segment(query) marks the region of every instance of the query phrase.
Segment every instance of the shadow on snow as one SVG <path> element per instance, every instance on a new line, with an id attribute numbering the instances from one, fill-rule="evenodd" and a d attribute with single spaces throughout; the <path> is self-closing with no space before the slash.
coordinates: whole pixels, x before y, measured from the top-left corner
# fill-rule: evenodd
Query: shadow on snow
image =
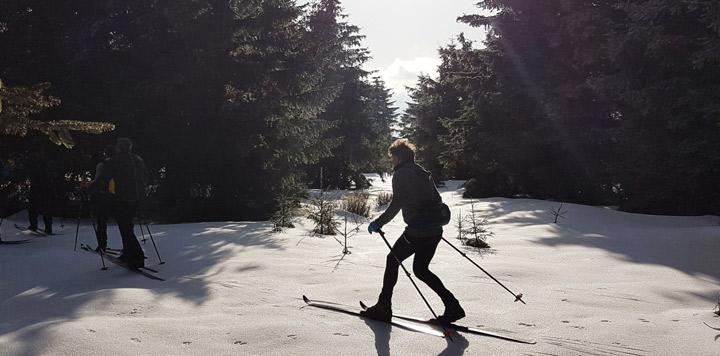
<path id="1" fill-rule="evenodd" d="M 151 224 L 150 229 L 164 264 L 159 265 L 158 255 L 150 240 L 141 243 L 147 257 L 146 265 L 159 270 L 165 281 L 150 280 L 106 261 L 107 270 L 102 270 L 100 256 L 79 249 L 80 243 L 97 246 L 91 222 L 85 221 L 80 226 L 77 244 L 77 251 L 73 251 L 77 225 L 69 224 L 56 235 L 45 237 L 33 237 L 8 227 L 14 222 L 23 222 L 23 213 L 6 219 L 1 231 L 3 240 L 34 239 L 31 243 L 20 245 L 8 245 L 0 247 L 0 308 L 2 316 L 0 323 L 0 336 L 24 329 L 17 340 L 22 343 L 23 351 L 16 355 L 34 355 L 42 353 L 47 344 L 39 340 L 51 340 L 52 326 L 81 318 L 88 305 L 111 301 L 123 289 L 147 289 L 156 300 L 170 296 L 201 305 L 208 300 L 211 287 L 219 285 L 232 288 L 243 287 L 235 280 L 221 280 L 213 278 L 226 268 L 222 263 L 241 254 L 251 247 L 282 251 L 282 247 L 276 240 L 280 235 L 271 232 L 273 226 L 267 222 L 254 222 L 204 223 L 162 226 Z M 248 273 L 265 267 L 256 262 L 239 260 L 230 264 L 234 274 Z M 120 238 L 116 225 L 109 225 L 109 247 L 121 247 Z M 136 224 L 135 232 L 140 239 L 139 229 Z M 102 310 L 95 306 L 92 310 Z"/>

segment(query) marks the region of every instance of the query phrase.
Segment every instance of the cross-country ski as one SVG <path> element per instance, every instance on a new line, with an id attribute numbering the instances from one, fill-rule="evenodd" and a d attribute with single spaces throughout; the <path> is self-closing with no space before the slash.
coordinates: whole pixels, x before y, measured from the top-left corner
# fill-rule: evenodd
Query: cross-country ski
<path id="1" fill-rule="evenodd" d="M 25 239 L 23 240 L 0 240 L 0 245 L 15 245 L 29 243 L 33 241 L 29 239 Z"/>
<path id="2" fill-rule="evenodd" d="M 444 327 L 452 330 L 501 339 L 509 341 L 527 344 L 536 344 L 536 342 L 504 333 L 495 332 L 474 327 L 469 327 L 452 323 L 440 323 L 436 320 L 432 319 L 427 319 L 397 314 L 393 314 L 393 319 L 400 319 L 423 324 L 432 325 L 437 328 L 441 328 Z M 361 300 L 360 304 L 362 309 L 366 310 L 367 306 Z"/>
<path id="3" fill-rule="evenodd" d="M 152 274 L 160 272 L 151 268 L 145 267 L 135 268 L 131 268 L 127 263 L 120 260 L 116 256 L 109 254 L 103 254 L 102 257 L 106 260 L 111 262 L 118 266 L 128 269 L 130 271 L 137 273 L 146 277 L 152 279 L 160 281 L 164 281 L 166 280 L 156 275 Z M 102 254 L 89 246 L 81 244 L 81 249 L 85 251 L 98 255 Z M 147 271 L 152 272 L 151 274 Z"/>
<path id="4" fill-rule="evenodd" d="M 15 228 L 19 230 L 25 234 L 32 235 L 40 237 L 44 237 L 49 236 L 41 230 L 33 229 L 32 229 L 28 227 L 24 227 L 17 224 L 14 224 Z"/>
<path id="5" fill-rule="evenodd" d="M 303 295 L 303 299 L 306 304 L 313 307 L 334 311 L 363 318 L 359 309 L 355 309 L 332 302 L 312 300 Z M 423 325 L 396 319 L 387 322 L 394 326 L 411 331 L 424 333 L 429 335 L 441 337 L 448 337 L 444 333 Z M 379 322 L 383 322 L 384 321 L 373 320 Z M 374 319 L 367 319 L 370 320 Z"/>

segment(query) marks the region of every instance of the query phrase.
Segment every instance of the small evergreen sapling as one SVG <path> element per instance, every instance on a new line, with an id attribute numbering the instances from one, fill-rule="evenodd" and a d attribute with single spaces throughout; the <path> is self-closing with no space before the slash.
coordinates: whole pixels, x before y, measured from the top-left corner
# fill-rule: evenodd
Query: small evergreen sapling
<path id="1" fill-rule="evenodd" d="M 338 269 L 340 264 L 347 254 L 351 254 L 348 244 L 348 238 L 352 237 L 360 232 L 360 224 L 361 224 L 359 216 L 345 210 L 344 215 L 344 228 L 342 231 L 338 228 L 335 228 L 339 234 L 344 237 L 344 242 L 342 242 L 336 238 L 334 239 L 343 246 L 342 256 L 338 259 L 333 272 Z M 349 219 L 349 215 L 352 216 L 352 220 L 354 227 L 348 230 Z"/>
<path id="2" fill-rule="evenodd" d="M 718 315 L 720 315 L 720 294 L 718 297 L 718 302 L 713 309 L 713 312 Z M 714 327 L 705 322 L 703 322 L 705 325 L 714 330 L 720 330 L 720 328 L 718 327 Z M 717 336 L 716 339 L 717 341 Z"/>
<path id="3" fill-rule="evenodd" d="M 335 200 L 328 198 L 326 192 L 322 192 L 320 196 L 310 200 L 311 208 L 308 218 L 312 220 L 315 224 L 313 232 L 324 235 L 335 235 L 338 227 L 340 223 L 334 219 L 334 214 L 337 204 Z"/>
<path id="4" fill-rule="evenodd" d="M 468 215 L 464 216 L 460 213 L 457 220 L 457 226 L 459 234 L 458 238 L 462 241 L 464 245 L 479 248 L 490 248 L 486 241 L 488 237 L 493 235 L 493 233 L 487 229 L 488 222 L 487 219 L 481 219 L 476 216 L 475 205 L 474 201 L 471 199 L 471 210 Z"/>
<path id="5" fill-rule="evenodd" d="M 458 232 L 458 236 L 457 238 L 462 240 L 463 234 L 462 232 L 464 231 L 466 222 L 465 219 L 462 214 L 462 210 L 460 209 L 459 208 L 458 213 L 456 220 L 456 224 L 455 226 Z"/>
<path id="6" fill-rule="evenodd" d="M 360 231 L 361 220 L 370 216 L 369 193 L 365 192 L 356 192 L 349 196 L 343 198 L 341 204 L 344 211 L 344 226 L 341 222 L 339 225 L 343 225 L 344 227 L 342 231 L 336 227 L 337 233 L 344 237 L 344 242 L 340 242 L 343 247 L 343 254 L 350 254 L 347 243 L 348 238 L 356 234 Z M 354 227 L 349 230 L 348 231 L 349 217 Z"/>
<path id="7" fill-rule="evenodd" d="M 280 232 L 287 228 L 294 228 L 294 220 L 297 215 L 298 210 L 300 206 L 300 202 L 295 195 L 283 192 L 276 196 L 277 209 L 270 218 L 270 220 L 273 224 L 273 231 Z"/>
<path id="8" fill-rule="evenodd" d="M 344 237 L 344 242 L 340 242 L 343 247 L 342 254 L 350 254 L 348 246 L 348 238 L 354 236 L 360 232 L 360 228 L 361 222 L 358 215 L 345 209 L 344 216 L 344 224 L 342 224 L 344 227 L 342 231 L 337 227 L 336 228 L 337 233 Z M 352 221 L 353 227 L 348 231 L 349 218 L 349 214 Z"/>
<path id="9" fill-rule="evenodd" d="M 562 202 L 557 210 L 551 207 L 550 209 L 553 215 L 555 216 L 554 223 L 557 223 L 558 219 L 558 217 L 563 218 L 565 218 L 564 215 L 567 211 L 562 211 L 562 207 L 563 203 Z"/>

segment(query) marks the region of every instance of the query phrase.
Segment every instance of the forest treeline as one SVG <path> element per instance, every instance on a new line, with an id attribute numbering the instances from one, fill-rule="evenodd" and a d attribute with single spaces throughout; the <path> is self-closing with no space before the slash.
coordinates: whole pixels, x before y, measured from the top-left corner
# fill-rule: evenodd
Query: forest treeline
<path id="1" fill-rule="evenodd" d="M 626 211 L 660 214 L 720 214 L 720 2 L 663 0 L 611 1 L 563 0 L 541 1 L 489 0 L 477 4 L 493 14 L 459 16 L 459 21 L 489 29 L 484 48 L 477 49 L 463 36 L 438 51 L 442 60 L 437 78 L 422 76 L 412 91 L 412 102 L 402 118 L 406 135 L 418 141 L 425 164 L 441 177 L 469 177 L 466 195 L 478 197 L 519 195 L 589 204 L 614 204 Z"/>
<path id="2" fill-rule="evenodd" d="M 383 172 L 387 170 L 386 146 L 391 142 L 391 126 L 396 114 L 383 80 L 362 68 L 370 53 L 362 46 L 359 28 L 346 22 L 338 1 L 323 0 L 301 7 L 289 0 L 190 0 L 120 1 L 98 0 L 57 2 L 7 0 L 0 9 L 0 76 L 6 89 L 31 90 L 43 109 L 14 119 L 22 124 L 64 119 L 111 123 L 115 131 L 100 135 L 79 133 L 59 135 L 52 129 L 40 131 L 39 138 L 3 136 L 1 153 L 12 164 L 20 165 L 30 146 L 47 143 L 48 150 L 62 170 L 73 176 L 70 186 L 93 168 L 104 146 L 123 136 L 128 136 L 153 173 L 152 209 L 168 221 L 265 219 L 275 207 L 275 197 L 302 194 L 307 185 L 346 188 L 363 172 Z M 4 100 L 2 121 L 21 108 L 28 100 Z M 73 150 L 53 146 L 42 133 L 68 146 L 71 139 Z M 320 166 L 325 182 L 320 183 Z"/>
<path id="3" fill-rule="evenodd" d="M 419 76 L 406 111 L 398 114 L 384 81 L 362 67 L 371 55 L 363 46 L 361 28 L 347 22 L 340 1 L 317 0 L 301 7 L 293 0 L 77 0 L 61 2 L 6 0 L 0 8 L 0 131 L 0 156 L 18 168 L 31 147 L 42 144 L 65 173 L 66 192 L 91 171 L 105 145 L 124 135 L 131 138 L 153 174 L 153 191 L 148 210 L 168 221 L 266 219 L 278 205 L 277 198 L 300 195 L 309 187 L 349 188 L 362 183 L 361 172 L 386 172 L 390 166 L 385 152 L 400 119 L 400 134 L 419 144 L 418 160 L 434 172 L 435 179 L 469 179 L 466 195 L 476 197 L 518 195 L 591 204 L 616 204 L 626 211 L 671 214 L 720 214 L 720 139 L 720 76 L 720 5 L 714 1 L 479 1 L 478 9 L 493 10 L 491 15 L 460 15 L 459 21 L 488 29 L 487 39 L 459 38 L 438 51 L 441 61 L 437 76 Z"/>

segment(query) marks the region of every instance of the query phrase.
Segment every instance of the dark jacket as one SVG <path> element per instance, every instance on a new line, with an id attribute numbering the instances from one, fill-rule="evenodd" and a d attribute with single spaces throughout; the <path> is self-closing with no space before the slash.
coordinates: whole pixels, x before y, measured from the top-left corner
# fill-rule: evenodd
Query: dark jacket
<path id="1" fill-rule="evenodd" d="M 89 184 L 94 184 L 93 182 L 99 178 L 101 176 L 104 169 L 107 164 L 112 157 L 106 157 L 100 162 L 96 165 L 96 170 L 95 179 Z M 100 188 L 98 192 L 98 193 L 103 194 L 109 194 L 109 185 L 104 186 Z"/>
<path id="2" fill-rule="evenodd" d="M 89 184 L 88 188 L 91 193 L 97 192 L 108 186 L 110 180 L 113 179 L 115 183 L 115 200 L 120 202 L 137 201 L 143 200 L 146 196 L 146 191 L 149 178 L 148 172 L 144 161 L 138 156 L 130 152 L 121 152 L 113 157 L 105 163 L 100 176 Z"/>
<path id="3" fill-rule="evenodd" d="M 431 173 L 419 165 L 413 162 L 407 162 L 397 165 L 394 169 L 394 174 L 392 179 L 393 197 L 392 201 L 389 206 L 383 214 L 374 221 L 381 227 L 391 221 L 398 213 L 401 209 L 404 222 L 408 223 L 410 221 L 424 209 L 435 204 L 442 202 L 440 195 L 437 190 L 431 176 Z M 404 232 L 411 236 L 422 237 L 436 236 L 441 235 L 443 231 L 442 227 L 432 228 L 415 228 L 412 226 L 407 226 Z"/>

